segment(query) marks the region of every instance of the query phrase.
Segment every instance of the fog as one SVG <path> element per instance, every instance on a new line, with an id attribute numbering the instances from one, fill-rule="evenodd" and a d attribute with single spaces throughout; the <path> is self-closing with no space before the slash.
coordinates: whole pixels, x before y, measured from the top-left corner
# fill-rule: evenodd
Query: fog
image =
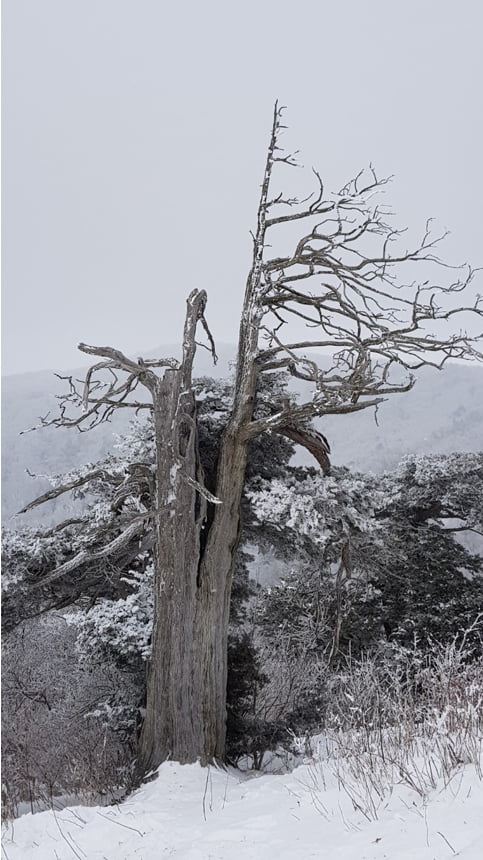
<path id="1" fill-rule="evenodd" d="M 319 168 L 329 190 L 334 190 L 371 161 L 382 175 L 396 174 L 386 197 L 413 235 L 420 235 L 428 216 L 435 216 L 438 229 L 452 229 L 442 253 L 449 262 L 482 264 L 480 202 L 482 198 L 481 40 L 482 15 L 479 4 L 411 0 L 403 4 L 263 1 L 234 4 L 213 0 L 169 4 L 146 0 L 89 0 L 75 3 L 62 0 L 13 0 L 4 7 L 3 62 L 3 373 L 79 365 L 76 342 L 111 344 L 136 355 L 181 334 L 185 298 L 194 286 L 209 291 L 208 319 L 216 340 L 235 341 L 251 247 L 250 230 L 255 224 L 257 202 L 275 98 L 286 104 L 286 147 L 301 150 L 300 163 Z M 299 172 L 301 187 L 308 180 Z"/>

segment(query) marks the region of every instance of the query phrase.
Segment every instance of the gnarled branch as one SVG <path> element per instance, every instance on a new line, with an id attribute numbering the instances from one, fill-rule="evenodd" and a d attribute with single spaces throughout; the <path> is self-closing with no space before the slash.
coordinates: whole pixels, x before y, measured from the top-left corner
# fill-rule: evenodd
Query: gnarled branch
<path id="1" fill-rule="evenodd" d="M 102 469 L 97 469 L 66 483 L 61 486 L 51 489 L 35 499 L 17 512 L 18 516 L 46 502 L 51 501 L 63 494 L 93 481 L 97 479 L 101 479 L 114 485 L 122 483 L 122 478 L 117 478 Z"/>
<path id="2" fill-rule="evenodd" d="M 122 533 L 100 549 L 92 551 L 82 550 L 66 562 L 57 568 L 51 573 L 34 584 L 34 587 L 43 587 L 65 575 L 73 572 L 81 567 L 104 558 L 109 558 L 116 557 L 136 537 L 142 533 L 145 522 L 152 514 L 146 513 L 135 518 Z"/>

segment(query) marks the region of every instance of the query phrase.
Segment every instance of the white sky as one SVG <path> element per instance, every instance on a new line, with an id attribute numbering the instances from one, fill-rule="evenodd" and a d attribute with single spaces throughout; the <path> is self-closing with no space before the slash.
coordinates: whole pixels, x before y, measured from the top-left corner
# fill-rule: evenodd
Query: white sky
<path id="1" fill-rule="evenodd" d="M 477 0 L 407 0 L 403 3 L 311 0 L 258 0 L 169 3 L 157 0 L 5 0 L 3 18 L 3 373 L 12 373 L 49 367 L 66 368 L 83 363 L 75 343 L 109 344 L 134 353 L 180 339 L 186 295 L 196 286 L 209 291 L 208 317 L 216 340 L 235 340 L 251 248 L 250 241 L 275 97 L 287 106 L 288 142 L 301 151 L 305 166 L 317 166 L 333 191 L 371 160 L 381 174 L 396 173 L 396 181 L 388 196 L 404 223 L 419 231 L 430 214 L 452 230 L 445 255 L 450 262 L 483 263 L 481 226 L 483 127 L 481 109 L 483 12 Z"/>

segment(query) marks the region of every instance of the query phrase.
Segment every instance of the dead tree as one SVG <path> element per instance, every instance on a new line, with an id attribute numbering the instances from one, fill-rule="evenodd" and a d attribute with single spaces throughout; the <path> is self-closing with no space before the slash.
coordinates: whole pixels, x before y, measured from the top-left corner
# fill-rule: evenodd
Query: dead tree
<path id="1" fill-rule="evenodd" d="M 308 427 L 311 418 L 332 414 L 346 414 L 380 405 L 388 394 L 408 391 L 416 382 L 411 371 L 427 364 L 441 369 L 448 359 L 482 358 L 473 339 L 458 328 L 451 334 L 439 335 L 438 320 L 450 321 L 464 313 L 483 315 L 478 300 L 465 307 L 453 303 L 469 287 L 474 272 L 468 267 L 454 271 L 440 263 L 435 252 L 442 237 L 433 237 L 429 222 L 420 243 L 413 249 L 401 249 L 402 234 L 388 224 L 389 213 L 376 201 L 388 180 L 378 178 L 372 168 L 356 177 L 337 194 L 327 195 L 318 172 L 314 172 L 316 191 L 305 200 L 270 194 L 274 170 L 292 166 L 296 160 L 281 149 L 282 109 L 276 104 L 253 240 L 253 255 L 241 317 L 233 404 L 220 445 L 214 494 L 206 489 L 198 456 L 195 400 L 192 389 L 192 370 L 197 324 L 203 324 L 215 357 L 214 343 L 205 319 L 206 292 L 194 290 L 188 298 L 182 360 L 133 361 L 114 348 L 80 345 L 81 351 L 101 359 L 88 372 L 81 392 L 74 381 L 61 405 L 61 416 L 46 423 L 85 429 L 109 418 L 119 408 L 149 409 L 154 417 L 156 453 L 152 511 L 126 520 L 122 532 L 96 549 L 97 555 L 114 557 L 133 541 L 150 538 L 155 558 L 155 609 L 152 656 L 148 670 L 146 714 L 139 745 L 138 773 L 144 774 L 169 757 L 183 762 L 223 760 L 225 741 L 228 618 L 234 561 L 240 534 L 240 509 L 249 442 L 262 433 L 282 433 L 312 452 L 325 472 L 328 468 L 328 441 Z M 312 395 L 301 404 L 287 400 L 275 404 L 265 418 L 253 417 L 259 375 L 281 370 L 312 384 Z M 270 257 L 271 236 L 280 229 L 303 227 L 286 256 Z M 446 285 L 402 279 L 418 263 L 424 275 L 431 264 L 450 279 Z M 51 580 L 72 571 L 90 556 L 88 551 L 49 574 Z M 320 366 L 308 349 L 331 355 L 328 366 Z M 298 339 L 290 335 L 292 321 L 305 326 L 306 335 Z M 70 418 L 68 404 L 82 404 L 82 415 Z M 153 477 L 139 469 L 133 480 L 149 482 Z M 136 400 L 137 390 L 146 389 L 148 400 Z M 72 487 L 67 486 L 45 494 L 43 500 Z M 100 380 L 99 373 L 110 373 L 110 383 Z"/>

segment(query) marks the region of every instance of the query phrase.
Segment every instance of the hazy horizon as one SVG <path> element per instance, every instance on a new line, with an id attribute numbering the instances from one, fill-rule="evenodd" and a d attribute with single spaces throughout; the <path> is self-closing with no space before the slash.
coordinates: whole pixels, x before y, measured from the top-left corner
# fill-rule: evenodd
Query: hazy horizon
<path id="1" fill-rule="evenodd" d="M 3 374 L 78 365 L 77 343 L 110 344 L 132 354 L 181 337 L 186 296 L 195 287 L 208 290 L 207 316 L 216 339 L 235 340 L 251 252 L 251 237 L 275 98 L 286 104 L 286 147 L 301 150 L 301 163 L 318 168 L 332 191 L 372 161 L 381 175 L 396 174 L 386 198 L 413 236 L 420 236 L 429 215 L 453 231 L 441 253 L 448 262 L 482 264 L 481 221 L 483 126 L 481 115 L 482 55 L 480 41 L 483 14 L 478 4 L 458 5 L 448 2 L 409 3 L 396 7 L 383 2 L 330 4 L 306 0 L 295 9 L 285 1 L 228 5 L 218 0 L 169 6 L 150 0 L 98 0 L 92 4 L 67 4 L 61 0 L 18 0 L 3 5 Z M 298 170 L 301 188 L 308 179 Z"/>

